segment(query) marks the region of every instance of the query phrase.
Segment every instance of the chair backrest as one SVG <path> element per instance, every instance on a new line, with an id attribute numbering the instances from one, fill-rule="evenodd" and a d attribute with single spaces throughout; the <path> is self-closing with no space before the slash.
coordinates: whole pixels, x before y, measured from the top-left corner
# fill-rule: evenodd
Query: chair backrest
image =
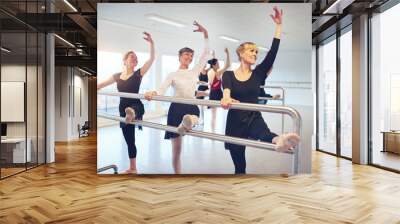
<path id="1" fill-rule="evenodd" d="M 84 125 L 81 127 L 84 129 L 89 129 L 90 128 L 90 124 L 89 121 L 85 121 Z"/>

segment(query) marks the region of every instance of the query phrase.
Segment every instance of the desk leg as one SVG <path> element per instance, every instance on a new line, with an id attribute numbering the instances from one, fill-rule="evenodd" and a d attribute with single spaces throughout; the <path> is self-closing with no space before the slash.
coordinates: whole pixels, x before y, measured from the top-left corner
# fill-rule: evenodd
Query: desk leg
<path id="1" fill-rule="evenodd" d="M 383 150 L 380 152 L 386 152 L 386 135 L 387 134 L 383 133 Z"/>

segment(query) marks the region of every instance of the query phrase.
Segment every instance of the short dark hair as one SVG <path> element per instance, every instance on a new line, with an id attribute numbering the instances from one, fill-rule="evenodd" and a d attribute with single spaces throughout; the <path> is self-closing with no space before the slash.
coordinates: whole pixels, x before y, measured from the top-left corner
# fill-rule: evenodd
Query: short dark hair
<path id="1" fill-rule="evenodd" d="M 180 57 L 183 53 L 188 52 L 193 54 L 194 53 L 194 49 L 193 51 L 192 49 L 188 47 L 185 47 L 179 50 L 179 55 Z"/>
<path id="2" fill-rule="evenodd" d="M 212 66 L 216 65 L 218 61 L 216 58 L 215 58 L 208 60 L 208 64 L 210 64 Z"/>

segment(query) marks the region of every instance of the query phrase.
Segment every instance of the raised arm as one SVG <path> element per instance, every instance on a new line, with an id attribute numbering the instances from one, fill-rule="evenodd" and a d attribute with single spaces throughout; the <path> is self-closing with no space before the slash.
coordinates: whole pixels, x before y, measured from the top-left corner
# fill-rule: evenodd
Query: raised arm
<path id="1" fill-rule="evenodd" d="M 210 86 L 212 85 L 215 75 L 215 73 L 213 69 L 210 69 L 207 73 L 208 78 L 208 82 Z"/>
<path id="2" fill-rule="evenodd" d="M 274 21 L 276 25 L 274 38 L 280 39 L 281 37 L 281 26 L 282 22 L 283 12 L 281 9 L 280 12 L 276 6 L 273 9 L 275 13 L 275 15 L 270 15 L 273 20 Z"/>
<path id="3" fill-rule="evenodd" d="M 203 33 L 204 41 L 204 49 L 200 57 L 200 59 L 198 63 L 194 66 L 193 70 L 197 71 L 196 72 L 196 74 L 200 74 L 200 72 L 205 65 L 206 65 L 209 52 L 209 46 L 208 35 L 208 31 L 201 25 L 195 21 L 194 24 L 194 25 L 198 28 L 193 31 L 196 32 L 201 32 Z"/>
<path id="4" fill-rule="evenodd" d="M 143 76 L 146 74 L 146 73 L 150 68 L 155 58 L 155 56 L 154 43 L 150 34 L 146 32 L 144 32 L 145 37 L 144 38 L 148 43 L 149 41 L 150 47 L 150 57 L 141 68 L 140 71 L 140 75 Z"/>
<path id="5" fill-rule="evenodd" d="M 273 41 L 270 49 L 266 56 L 260 64 L 258 64 L 254 70 L 257 74 L 262 76 L 261 79 L 263 80 L 267 77 L 268 73 L 272 67 L 276 57 L 279 48 L 281 33 L 282 16 L 283 14 L 282 10 L 279 11 L 277 7 L 274 7 L 275 15 L 271 15 L 272 18 L 276 25 L 275 33 Z"/>
<path id="6" fill-rule="evenodd" d="M 105 80 L 104 81 L 97 84 L 97 90 L 99 90 L 105 87 L 114 83 L 115 81 L 114 77 L 112 76 L 111 76 Z"/>
<path id="7" fill-rule="evenodd" d="M 215 75 L 218 78 L 216 79 L 221 79 L 222 76 L 225 71 L 229 68 L 231 64 L 229 51 L 228 48 L 225 48 L 226 58 L 225 64 L 223 68 L 221 70 L 217 71 Z"/>
<path id="8" fill-rule="evenodd" d="M 211 66 L 209 67 L 205 69 L 204 69 L 203 73 L 204 72 L 203 74 L 208 74 L 208 73 L 211 68 Z"/>

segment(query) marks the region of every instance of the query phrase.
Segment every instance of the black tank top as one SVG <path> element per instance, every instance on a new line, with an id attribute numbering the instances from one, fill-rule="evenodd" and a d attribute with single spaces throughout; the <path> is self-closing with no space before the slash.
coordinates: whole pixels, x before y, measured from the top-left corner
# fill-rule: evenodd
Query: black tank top
<path id="1" fill-rule="evenodd" d="M 199 77 L 199 81 L 202 81 L 208 83 L 208 75 L 206 74 L 200 73 Z M 208 89 L 208 86 L 203 85 L 199 85 L 198 90 L 200 91 L 204 91 Z"/>
<path id="2" fill-rule="evenodd" d="M 124 80 L 120 79 L 121 73 L 114 74 L 113 77 L 117 84 L 117 88 L 119 92 L 136 93 L 140 92 L 139 91 L 140 85 L 142 80 L 142 76 L 140 74 L 140 69 L 139 69 L 132 74 L 127 80 Z M 134 99 L 121 97 L 120 100 L 120 107 L 121 105 L 125 106 L 137 104 L 141 104 L 141 101 L 138 99 Z"/>

